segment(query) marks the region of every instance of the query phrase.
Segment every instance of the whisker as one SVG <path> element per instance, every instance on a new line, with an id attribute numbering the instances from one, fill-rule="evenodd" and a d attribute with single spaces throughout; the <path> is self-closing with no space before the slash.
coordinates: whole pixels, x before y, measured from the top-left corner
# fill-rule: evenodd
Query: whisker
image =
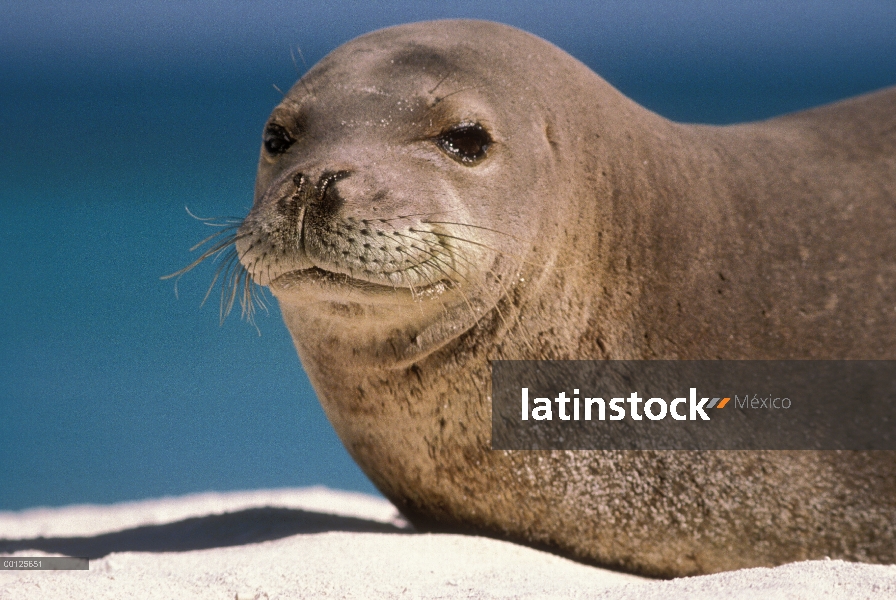
<path id="1" fill-rule="evenodd" d="M 501 255 L 510 257 L 520 261 L 524 264 L 536 266 L 543 266 L 543 262 L 527 260 L 520 256 L 476 241 L 442 232 L 421 231 L 410 228 L 409 231 L 417 233 L 431 233 L 436 236 L 448 238 L 479 246 Z M 566 270 L 590 265 L 599 262 L 601 258 L 598 257 L 584 262 L 577 262 L 566 265 L 556 265 L 551 268 L 555 270 Z M 456 223 L 444 223 L 461 227 L 467 227 L 481 229 L 494 232 L 509 237 L 515 241 L 523 241 L 518 238 L 503 232 L 485 227 L 470 224 Z M 431 223 L 435 224 L 440 222 L 426 221 L 426 223 Z"/>
<path id="2" fill-rule="evenodd" d="M 423 251 L 428 253 L 432 258 L 420 264 L 428 264 L 443 274 L 449 282 L 456 283 L 452 278 L 445 270 L 438 266 L 439 262 L 456 272 L 465 283 L 469 279 L 462 273 L 436 253 L 423 249 Z M 460 286 L 455 288 L 460 294 L 470 311 L 471 316 L 476 319 L 477 313 L 469 299 Z M 447 315 L 448 309 L 439 297 L 438 299 Z M 426 276 L 427 280 L 429 280 L 430 284 L 434 284 L 430 277 Z M 416 239 L 409 236 L 403 236 L 412 239 Z M 419 241 L 426 243 L 424 239 Z"/>
<path id="3" fill-rule="evenodd" d="M 231 312 L 238 296 L 241 307 L 241 316 L 258 328 L 254 321 L 255 306 L 268 310 L 261 290 L 255 291 L 256 286 L 249 272 L 243 264 L 236 248 L 237 242 L 250 236 L 250 233 L 240 234 L 238 230 L 243 221 L 226 217 L 222 223 L 220 218 L 204 218 L 196 216 L 187 208 L 188 214 L 206 225 L 223 228 L 191 247 L 190 251 L 196 251 L 210 244 L 198 257 L 183 268 L 173 273 L 160 277 L 164 280 L 175 278 L 175 294 L 178 294 L 178 279 L 208 259 L 220 261 L 200 304 L 204 306 L 219 281 L 221 282 L 221 295 L 219 303 L 219 317 L 221 324 Z"/>
<path id="4" fill-rule="evenodd" d="M 411 245 L 411 248 L 419 250 L 428 254 L 435 259 L 439 260 L 444 264 L 453 270 L 461 277 L 463 281 L 468 281 L 465 275 L 456 269 L 456 268 L 445 261 L 435 253 L 431 252 L 425 248 L 417 248 Z M 421 243 L 425 245 L 440 247 L 439 245 L 421 238 L 416 238 L 396 231 L 393 234 L 399 237 L 410 239 Z M 445 273 L 446 276 L 451 283 L 458 283 L 452 277 Z"/>
<path id="5" fill-rule="evenodd" d="M 507 252 L 476 241 L 442 232 L 433 232 L 416 230 L 411 227 L 408 231 L 415 233 L 430 233 L 437 236 L 456 240 L 478 246 L 502 255 L 514 256 Z M 521 257 L 516 257 L 522 259 Z"/>
<path id="6" fill-rule="evenodd" d="M 493 297 L 486 288 L 482 288 L 482 292 L 488 295 L 490 303 L 494 308 L 496 313 L 508 332 L 512 331 L 512 323 L 516 323 L 518 315 L 505 315 L 500 306 L 499 298 Z M 510 298 L 510 292 L 499 277 L 495 277 L 495 280 L 501 288 L 504 298 Z M 417 241 L 425 245 L 433 244 L 422 238 L 415 238 L 395 231 L 396 235 Z M 461 294 L 471 311 L 471 315 L 475 318 L 478 316 L 465 294 Z M 473 262 L 468 259 L 461 253 L 452 253 L 452 256 L 465 260 L 473 267 Z M 534 348 L 527 338 L 523 338 L 523 342 L 530 350 L 534 352 Z M 418 230 L 408 229 L 414 233 L 430 233 L 433 235 L 439 235 L 432 232 L 421 232 Z M 442 260 L 434 254 L 430 253 L 436 260 Z M 456 268 L 446 263 L 445 264 L 456 271 Z M 411 247 L 419 250 L 426 251 L 413 246 Z M 444 272 L 440 267 L 440 271 Z"/>
<path id="7" fill-rule="evenodd" d="M 438 87 L 453 73 L 450 72 L 445 75 L 439 81 L 432 89 L 428 91 L 429 94 L 433 94 Z"/>
<path id="8" fill-rule="evenodd" d="M 431 215 L 447 214 L 459 212 L 462 209 L 450 209 L 452 210 L 438 211 L 430 211 L 419 213 L 413 213 L 398 215 L 388 218 L 382 218 L 382 217 L 366 219 L 362 219 L 362 222 L 366 225 L 378 222 L 385 223 L 390 223 L 394 221 L 406 219 L 414 217 L 425 217 Z"/>
<path id="9" fill-rule="evenodd" d="M 227 235 L 237 228 L 236 226 L 230 226 L 225 229 L 209 236 L 205 238 L 193 246 L 189 249 L 191 252 L 196 250 L 202 246 L 223 235 Z"/>
<path id="10" fill-rule="evenodd" d="M 237 295 L 238 287 L 238 282 L 243 272 L 241 268 L 234 269 L 234 260 L 239 265 L 236 253 L 229 257 L 227 264 L 227 269 L 225 275 L 225 285 L 222 289 L 221 301 L 219 311 L 221 323 L 231 311 Z M 229 290 L 229 295 L 225 295 L 224 290 Z"/>
<path id="11" fill-rule="evenodd" d="M 453 92 L 451 92 L 443 96 L 436 98 L 436 99 L 429 108 L 430 111 L 434 109 L 436 105 L 437 105 L 445 99 L 462 92 L 472 90 L 479 89 L 485 86 L 471 86 L 459 89 Z"/>
<path id="12" fill-rule="evenodd" d="M 242 235 L 234 235 L 218 243 L 211 248 L 207 250 L 195 260 L 185 267 L 169 275 L 162 276 L 161 279 L 165 280 L 181 276 L 194 268 L 207 259 L 221 252 L 230 246 L 234 245 L 237 241 L 247 236 L 247 233 Z M 218 234 L 211 236 L 196 246 L 192 247 L 190 251 L 195 251 L 197 248 L 218 236 Z"/>
<path id="13" fill-rule="evenodd" d="M 441 221 L 433 221 L 427 220 L 421 222 L 428 224 L 437 224 L 448 225 L 478 229 L 487 231 L 508 237 L 516 241 L 521 241 L 520 239 L 512 235 L 502 231 L 487 227 L 465 223 Z"/>
<path id="14" fill-rule="evenodd" d="M 235 217 L 199 217 L 190 210 L 188 206 L 185 206 L 185 211 L 193 218 L 211 226 L 225 226 L 242 223 L 242 219 Z M 224 218 L 225 223 L 214 223 L 213 221 Z"/>

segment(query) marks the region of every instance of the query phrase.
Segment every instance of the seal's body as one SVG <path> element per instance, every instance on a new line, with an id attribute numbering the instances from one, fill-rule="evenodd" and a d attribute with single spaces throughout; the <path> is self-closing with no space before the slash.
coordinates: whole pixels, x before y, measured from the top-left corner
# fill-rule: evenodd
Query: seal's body
<path id="1" fill-rule="evenodd" d="M 707 452 L 659 451 L 497 452 L 490 449 L 490 359 L 896 359 L 896 88 L 757 124 L 719 127 L 674 124 L 628 100 L 578 61 L 541 39 L 503 25 L 468 20 L 403 25 L 369 34 L 338 48 L 307 73 L 274 111 L 265 131 L 254 206 L 235 239 L 240 260 L 255 282 L 271 287 L 321 403 L 348 450 L 382 492 L 421 529 L 474 531 L 552 548 L 579 559 L 651 575 L 684 575 L 822 557 L 878 562 L 896 562 L 896 456 L 887 452 Z"/>

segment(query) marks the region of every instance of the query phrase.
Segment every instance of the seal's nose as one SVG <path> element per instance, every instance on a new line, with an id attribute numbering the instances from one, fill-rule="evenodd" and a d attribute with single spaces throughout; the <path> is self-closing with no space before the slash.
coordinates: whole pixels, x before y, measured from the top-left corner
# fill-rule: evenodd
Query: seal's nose
<path id="1" fill-rule="evenodd" d="M 325 214 L 331 214 L 337 212 L 344 202 L 335 186 L 336 182 L 349 176 L 350 172 L 346 170 L 325 171 L 319 177 L 316 183 L 312 184 L 308 174 L 298 172 L 292 176 L 293 191 L 283 194 L 277 202 L 278 211 L 285 216 L 296 213 L 303 208 L 313 207 L 316 211 Z"/>

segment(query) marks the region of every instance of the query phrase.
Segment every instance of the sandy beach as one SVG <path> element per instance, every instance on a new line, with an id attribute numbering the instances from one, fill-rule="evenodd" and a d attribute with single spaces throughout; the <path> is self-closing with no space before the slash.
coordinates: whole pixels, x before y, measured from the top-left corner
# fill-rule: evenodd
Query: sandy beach
<path id="1" fill-rule="evenodd" d="M 0 599 L 39 598 L 132 598 L 262 599 L 289 598 L 604 598 L 608 599 L 663 598 L 764 598 L 811 599 L 896 598 L 896 566 L 865 565 L 835 561 L 809 561 L 768 569 L 754 569 L 667 581 L 657 581 L 587 566 L 544 552 L 498 540 L 472 536 L 415 533 L 388 501 L 370 495 L 316 488 L 197 494 L 108 505 L 83 505 L 0 513 L 0 554 L 7 556 L 91 556 L 89 571 L 0 571 Z"/>

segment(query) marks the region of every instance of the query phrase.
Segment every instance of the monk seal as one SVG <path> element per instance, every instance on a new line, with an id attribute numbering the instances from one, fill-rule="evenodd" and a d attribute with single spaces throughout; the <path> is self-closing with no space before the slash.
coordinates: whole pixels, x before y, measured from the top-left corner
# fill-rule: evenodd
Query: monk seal
<path id="1" fill-rule="evenodd" d="M 243 266 L 239 276 L 271 289 L 326 414 L 348 450 L 376 486 L 421 530 L 476 532 L 544 547 L 587 562 L 654 576 L 679 576 L 825 557 L 872 562 L 896 562 L 896 458 L 891 452 L 655 451 L 506 452 L 490 450 L 490 365 L 494 359 L 895 359 L 896 339 L 896 88 L 758 123 L 721 127 L 673 123 L 629 100 L 577 60 L 542 39 L 505 25 L 475 21 L 441 21 L 398 26 L 365 35 L 336 49 L 307 72 L 274 110 L 264 130 L 253 208 L 233 237 L 213 249 L 233 252 Z"/>

